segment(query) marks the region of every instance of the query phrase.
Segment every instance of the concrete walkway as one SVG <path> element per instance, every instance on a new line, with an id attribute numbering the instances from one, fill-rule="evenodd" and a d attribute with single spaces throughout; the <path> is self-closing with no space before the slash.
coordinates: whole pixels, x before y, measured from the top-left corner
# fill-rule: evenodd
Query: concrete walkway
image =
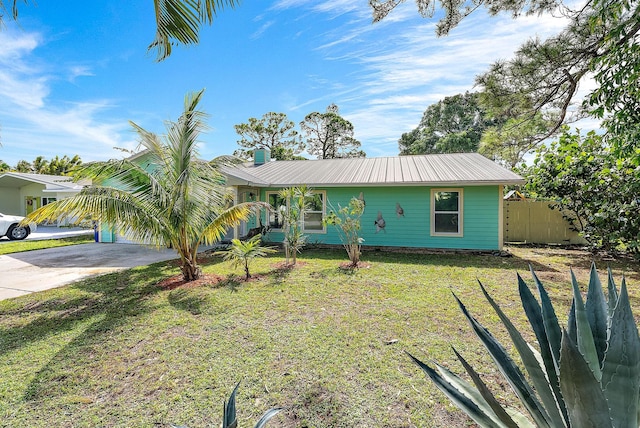
<path id="1" fill-rule="evenodd" d="M 87 229 L 76 227 L 67 227 L 45 226 L 38 226 L 36 232 L 30 234 L 26 239 L 29 240 L 36 240 L 55 239 L 86 235 L 93 235 L 94 233 L 93 229 Z"/>
<path id="2" fill-rule="evenodd" d="M 87 277 L 116 271 L 166 260 L 177 258 L 176 251 L 167 249 L 160 250 L 140 245 L 124 244 L 90 243 L 10 254 L 0 256 L 0 300 L 11 298 L 64 285 Z"/>

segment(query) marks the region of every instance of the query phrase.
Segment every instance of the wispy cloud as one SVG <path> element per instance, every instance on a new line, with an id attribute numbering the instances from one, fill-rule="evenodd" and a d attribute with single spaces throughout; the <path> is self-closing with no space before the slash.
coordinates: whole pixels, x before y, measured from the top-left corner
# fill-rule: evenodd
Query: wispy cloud
<path id="1" fill-rule="evenodd" d="M 351 62 L 361 69 L 352 82 L 351 91 L 345 91 L 338 102 L 343 115 L 354 124 L 357 136 L 371 155 L 397 155 L 397 141 L 402 133 L 410 131 L 417 125 L 425 108 L 447 96 L 474 90 L 475 76 L 483 72 L 495 60 L 510 58 L 523 41 L 535 35 L 546 37 L 561 30 L 567 21 L 552 17 L 524 17 L 516 20 L 503 16 L 490 18 L 480 11 L 465 20 L 447 36 L 439 38 L 435 36 L 436 19 L 421 19 L 415 9 L 402 5 L 379 24 L 371 24 L 368 8 L 360 8 L 348 22 L 323 34 L 318 47 L 329 61 Z M 346 2 L 325 2 L 311 6 L 316 12 L 326 11 L 329 20 L 336 12 L 347 10 Z M 308 5 L 305 1 L 281 0 L 280 4 L 298 7 Z"/>
<path id="2" fill-rule="evenodd" d="M 40 35 L 32 33 L 7 30 L 0 32 L 0 129 L 3 145 L 0 149 L 0 157 L 6 162 L 13 165 L 20 159 L 24 159 L 32 154 L 50 157 L 57 155 L 71 155 L 78 154 L 85 160 L 95 159 L 97 155 L 111 152 L 114 146 L 130 147 L 136 143 L 128 136 L 122 136 L 127 128 L 126 121 L 113 122 L 101 118 L 102 114 L 114 107 L 112 100 L 86 100 L 78 102 L 50 99 L 51 89 L 55 81 L 72 81 L 81 76 L 92 76 L 91 67 L 84 65 L 72 65 L 68 66 L 44 63 L 34 57 L 33 52 L 41 44 Z"/>
<path id="3" fill-rule="evenodd" d="M 271 21 L 264 22 L 257 31 L 256 31 L 249 37 L 252 39 L 257 39 L 261 37 L 275 22 L 274 20 L 269 20 Z"/>

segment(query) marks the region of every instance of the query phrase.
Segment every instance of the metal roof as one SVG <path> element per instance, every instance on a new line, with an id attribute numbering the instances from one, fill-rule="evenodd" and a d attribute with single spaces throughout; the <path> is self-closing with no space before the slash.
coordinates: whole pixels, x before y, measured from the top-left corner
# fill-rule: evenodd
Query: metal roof
<path id="1" fill-rule="evenodd" d="M 45 185 L 46 191 L 80 191 L 84 186 L 92 184 L 90 180 L 81 180 L 77 182 L 74 182 L 72 177 L 41 174 L 10 172 L 0 173 L 0 187 L 21 187 L 29 183 L 37 183 Z"/>
<path id="2" fill-rule="evenodd" d="M 440 154 L 371 158 L 349 158 L 318 160 L 274 161 L 259 165 L 247 165 L 223 169 L 230 185 L 248 185 L 260 187 L 285 187 L 306 184 L 310 186 L 390 185 L 472 185 L 495 184 L 520 184 L 525 181 L 518 175 L 477 153 L 462 153 L 458 154 Z"/>

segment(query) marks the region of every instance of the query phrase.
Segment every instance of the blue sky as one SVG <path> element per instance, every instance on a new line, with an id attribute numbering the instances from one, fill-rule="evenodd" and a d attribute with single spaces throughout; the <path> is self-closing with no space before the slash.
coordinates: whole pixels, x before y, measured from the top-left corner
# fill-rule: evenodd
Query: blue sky
<path id="1" fill-rule="evenodd" d="M 562 29 L 563 20 L 547 16 L 512 19 L 508 16 L 488 17 L 480 12 L 467 19 L 447 37 L 437 38 L 434 32 L 436 20 L 421 18 L 413 2 L 404 3 L 382 22 L 373 25 L 367 0 L 245 0 L 239 7 L 221 12 L 212 26 L 203 28 L 199 45 L 175 48 L 170 58 L 158 64 L 146 48 L 154 37 L 153 4 L 152 0 L 93 2 L 66 0 L 62 2 L 44 1 L 20 5 L 19 24 L 7 21 L 0 35 L 0 159 L 13 166 L 21 159 L 79 154 L 84 161 L 103 160 L 125 156 L 113 147 L 136 149 L 136 136 L 131 130 L 129 119 L 151 132 L 164 133 L 164 121 L 177 119 L 182 110 L 185 93 L 207 88 L 201 108 L 209 114 L 209 130 L 201 137 L 200 154 L 205 160 L 233 152 L 237 147 L 234 125 L 270 111 L 285 113 L 298 124 L 310 111 L 324 112 L 328 104 L 337 103 L 341 115 L 354 124 L 355 136 L 369 157 L 398 155 L 398 137 L 416 127 L 426 107 L 442 98 L 473 89 L 474 78 L 496 60 L 509 58 L 521 42 L 536 35 L 545 37 Z"/>

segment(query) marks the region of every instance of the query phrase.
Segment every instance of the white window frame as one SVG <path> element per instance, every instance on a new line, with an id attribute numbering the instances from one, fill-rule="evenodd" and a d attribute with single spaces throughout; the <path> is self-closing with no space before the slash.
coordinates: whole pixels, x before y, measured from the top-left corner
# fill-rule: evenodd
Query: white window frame
<path id="1" fill-rule="evenodd" d="M 266 215 L 267 215 L 266 222 L 265 222 L 268 227 L 271 227 L 271 230 L 276 231 L 281 231 L 282 229 L 280 228 L 272 227 L 270 222 L 270 218 L 271 213 L 267 212 Z M 265 199 L 268 204 L 270 204 L 270 196 L 272 195 L 276 195 L 276 196 L 280 193 L 277 191 L 267 191 L 265 194 Z M 277 208 L 272 206 L 272 209 L 274 210 Z"/>
<path id="2" fill-rule="evenodd" d="M 322 218 L 322 229 L 305 229 L 304 218 L 303 221 L 303 232 L 310 234 L 326 233 L 326 225 L 324 224 L 324 220 L 326 216 L 326 206 L 327 202 L 326 191 L 322 190 L 312 190 L 311 192 L 314 194 L 322 194 L 322 211 L 307 211 L 306 214 L 313 213 L 320 213 Z M 270 195 L 278 195 L 280 191 L 266 191 L 265 194 L 266 202 L 270 204 Z M 282 231 L 282 228 L 275 228 L 275 227 L 270 230 L 278 232 Z M 269 213 L 267 213 L 267 219 L 266 223 L 270 225 L 269 218 Z"/>
<path id="3" fill-rule="evenodd" d="M 324 222 L 326 215 L 326 206 L 327 200 L 326 195 L 326 191 L 322 190 L 312 190 L 311 193 L 314 194 L 322 194 L 322 211 L 306 211 L 306 214 L 315 213 L 321 213 L 321 221 L 322 229 L 315 229 L 307 230 L 304 223 L 304 218 L 303 221 L 303 232 L 312 234 L 317 233 L 315 234 L 322 233 L 326 233 L 326 226 Z"/>
<path id="4" fill-rule="evenodd" d="M 430 232 L 430 236 L 447 237 L 463 237 L 464 223 L 464 195 L 463 188 L 431 188 L 431 195 Z M 436 214 L 435 203 L 435 197 L 437 193 L 442 193 L 445 192 L 454 192 L 458 193 L 458 211 L 438 211 Z M 438 232 L 435 230 L 436 216 L 437 213 L 444 214 L 458 214 L 458 232 Z"/>

